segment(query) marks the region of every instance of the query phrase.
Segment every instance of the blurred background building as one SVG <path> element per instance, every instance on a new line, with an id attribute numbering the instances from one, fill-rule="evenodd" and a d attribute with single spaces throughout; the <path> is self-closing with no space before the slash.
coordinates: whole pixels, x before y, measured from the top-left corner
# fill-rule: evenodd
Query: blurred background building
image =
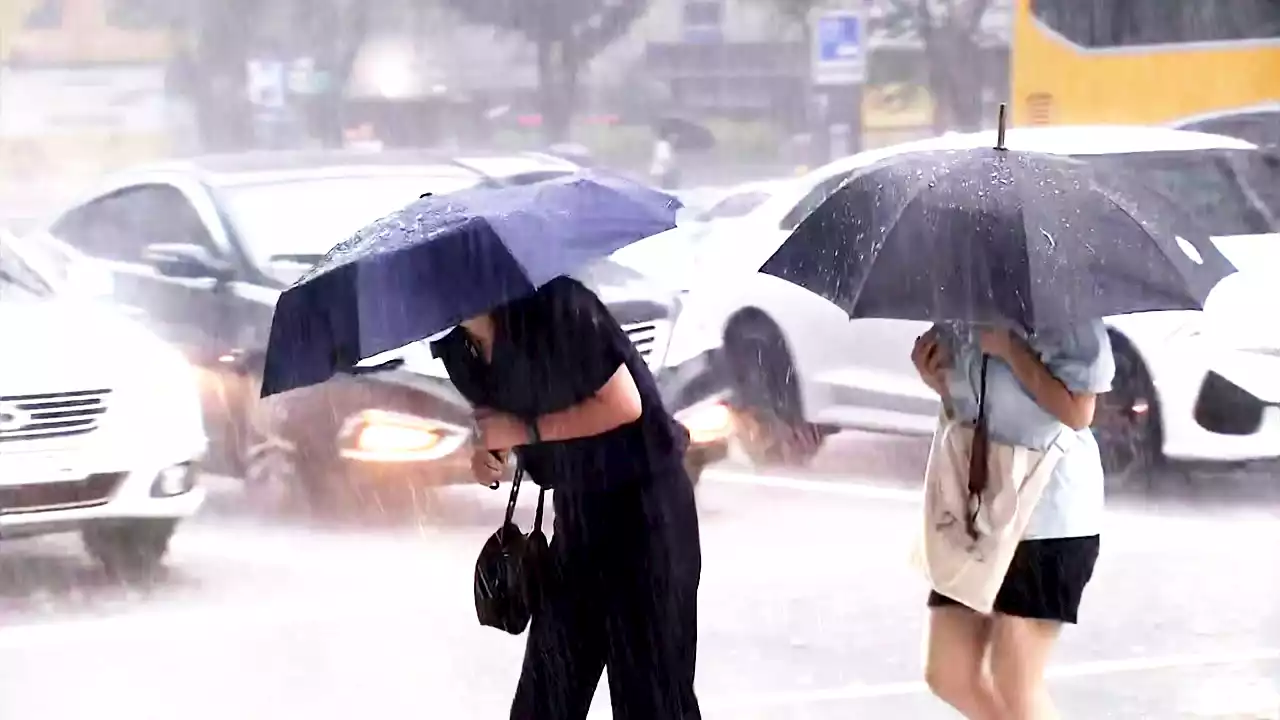
<path id="1" fill-rule="evenodd" d="M 1132 60 L 1111 60 L 1113 68 L 1167 61 L 1131 46 L 1147 35 L 1180 42 L 1274 37 L 1275 3 L 1267 0 L 1216 0 L 1177 10 L 1154 0 L 1109 0 L 1081 4 L 1034 0 L 63 0 L 4 0 L 0 5 L 0 151 L 7 183 L 52 175 L 77 178 L 153 157 L 259 148 L 437 146 L 508 151 L 573 140 L 607 163 L 624 168 L 644 167 L 652 148 L 654 119 L 675 114 L 711 127 L 718 143 L 696 161 L 699 172 L 745 176 L 754 168 L 794 168 L 847 150 L 991 124 L 995 106 L 1013 95 L 1016 121 L 1136 121 L 1140 76 L 1123 88 L 1098 77 L 1102 70 L 1077 68 L 1075 78 L 1091 77 L 1089 92 L 1109 102 L 1085 104 L 1059 67 L 1083 34 L 1125 34 Z M 835 92 L 813 85 L 813 14 L 842 7 L 865 13 L 865 79 L 851 92 Z M 1280 62 L 1256 49 L 1227 60 L 1201 54 L 1187 62 L 1232 73 L 1211 100 L 1198 88 L 1147 99 L 1152 108 L 1212 110 L 1256 96 L 1274 99 Z M 852 127 L 847 144 L 832 148 L 823 133 L 835 123 Z M 1019 62 L 1009 60 L 1020 27 Z"/>

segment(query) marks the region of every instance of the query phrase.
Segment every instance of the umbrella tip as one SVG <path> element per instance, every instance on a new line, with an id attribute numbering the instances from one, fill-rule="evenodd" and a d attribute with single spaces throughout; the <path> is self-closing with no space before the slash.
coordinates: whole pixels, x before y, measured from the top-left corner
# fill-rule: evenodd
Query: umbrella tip
<path id="1" fill-rule="evenodd" d="M 1007 111 L 1007 107 L 1006 103 L 1000 103 L 998 113 L 997 140 L 995 147 L 998 150 L 1007 150 L 1006 143 Z"/>

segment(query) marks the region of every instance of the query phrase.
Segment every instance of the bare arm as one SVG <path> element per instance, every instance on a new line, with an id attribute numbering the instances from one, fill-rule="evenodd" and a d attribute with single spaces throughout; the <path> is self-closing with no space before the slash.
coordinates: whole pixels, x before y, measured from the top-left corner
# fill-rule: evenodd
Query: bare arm
<path id="1" fill-rule="evenodd" d="M 626 365 L 620 365 L 607 382 L 593 395 L 578 403 L 563 410 L 538 416 L 535 421 L 541 439 L 545 441 L 560 441 L 599 435 L 639 419 L 643 410 L 641 397 L 635 381 Z"/>
<path id="2" fill-rule="evenodd" d="M 1006 349 L 999 353 L 1012 370 L 1015 376 L 1041 407 L 1059 419 L 1062 423 L 1075 430 L 1082 430 L 1092 425 L 1096 404 L 1096 393 L 1072 393 L 1061 380 L 1054 376 L 1025 343 L 1015 338 L 1010 338 Z"/>

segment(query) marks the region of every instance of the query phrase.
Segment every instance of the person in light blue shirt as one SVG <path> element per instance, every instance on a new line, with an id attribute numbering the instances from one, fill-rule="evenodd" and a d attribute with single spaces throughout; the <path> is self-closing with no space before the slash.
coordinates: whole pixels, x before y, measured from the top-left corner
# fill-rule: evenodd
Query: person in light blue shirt
<path id="1" fill-rule="evenodd" d="M 985 355 L 986 359 L 986 426 L 990 440 L 1045 451 L 1062 432 L 1075 435 L 1037 503 L 989 617 L 936 593 L 931 593 L 925 676 L 934 693 L 971 720 L 1055 717 L 1044 683 L 1044 671 L 1063 624 L 1076 624 L 1079 606 L 1099 554 L 1104 502 L 1104 478 L 1099 449 L 1091 429 L 1097 395 L 1110 391 L 1116 368 L 1106 328 L 1100 320 L 1028 334 L 1003 328 L 952 323 L 936 325 L 917 340 L 911 357 L 923 380 L 939 394 L 949 418 L 976 422 Z"/>

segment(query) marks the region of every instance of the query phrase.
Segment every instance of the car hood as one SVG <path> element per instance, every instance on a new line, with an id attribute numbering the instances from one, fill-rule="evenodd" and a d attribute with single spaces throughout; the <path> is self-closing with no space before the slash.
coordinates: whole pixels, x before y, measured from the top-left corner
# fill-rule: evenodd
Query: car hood
<path id="1" fill-rule="evenodd" d="M 112 389 L 125 385 L 137 385 L 174 376 L 174 371 L 186 372 L 189 366 L 179 353 L 143 328 L 107 306 L 89 301 L 59 298 L 52 300 L 0 303 L 0 335 L 5 338 L 6 351 L 0 354 L 0 384 L 5 394 L 55 392 L 89 389 Z"/>

